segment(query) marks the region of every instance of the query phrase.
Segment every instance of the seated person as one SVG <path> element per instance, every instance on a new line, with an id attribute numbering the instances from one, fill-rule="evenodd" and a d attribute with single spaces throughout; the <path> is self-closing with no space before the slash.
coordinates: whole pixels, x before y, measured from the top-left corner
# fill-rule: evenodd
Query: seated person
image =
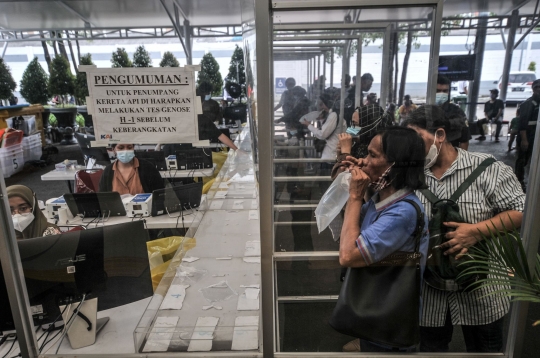
<path id="1" fill-rule="evenodd" d="M 17 240 L 60 234 L 60 231 L 56 225 L 49 223 L 39 207 L 35 193 L 28 187 L 21 185 L 12 185 L 7 188 L 8 199 Z"/>
<path id="2" fill-rule="evenodd" d="M 105 168 L 99 184 L 99 192 L 109 192 L 114 191 L 120 194 L 129 194 L 134 195 L 142 193 L 151 193 L 155 190 L 164 188 L 164 182 L 159 172 L 154 165 L 145 160 L 141 160 L 135 157 L 134 148 L 134 144 L 118 143 L 120 144 L 112 144 L 117 160 Z"/>

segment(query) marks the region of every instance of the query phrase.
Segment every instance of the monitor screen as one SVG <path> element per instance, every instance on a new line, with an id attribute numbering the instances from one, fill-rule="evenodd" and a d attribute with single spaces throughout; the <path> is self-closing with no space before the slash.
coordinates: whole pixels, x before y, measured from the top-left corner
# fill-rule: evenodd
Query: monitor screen
<path id="1" fill-rule="evenodd" d="M 138 159 L 146 160 L 156 167 L 159 171 L 163 171 L 167 170 L 166 162 L 165 159 L 165 155 L 163 151 L 151 151 L 139 150 L 135 150 L 135 154 Z"/>
<path id="2" fill-rule="evenodd" d="M 52 323 L 60 313 L 58 306 L 71 301 L 78 302 L 84 293 L 88 299 L 98 297 L 98 311 L 123 305 L 149 297 L 153 294 L 146 242 L 150 239 L 142 221 L 137 221 L 121 224 L 65 233 L 58 235 L 22 240 L 18 244 L 32 313 L 36 324 Z"/>
<path id="3" fill-rule="evenodd" d="M 439 75 L 445 76 L 451 81 L 457 81 L 474 80 L 475 67 L 476 55 L 461 55 L 439 56 L 439 65 L 438 69 Z"/>
<path id="4" fill-rule="evenodd" d="M 97 193 L 82 193 L 72 194 L 70 193 L 64 194 L 64 198 L 69 209 L 74 216 L 79 214 L 85 217 L 98 217 L 102 216 L 106 217 L 111 216 L 125 216 L 126 214 L 124 205 L 118 192 L 101 192 Z"/>
<path id="5" fill-rule="evenodd" d="M 180 211 L 181 210 L 186 210 L 198 208 L 200 205 L 202 194 L 203 183 L 201 182 L 193 183 L 169 188 L 154 190 L 152 194 L 152 216 L 157 216 Z"/>
<path id="6" fill-rule="evenodd" d="M 7 289 L 4 277 L 2 266 L 0 264 L 0 303 L 1 301 L 0 310 L 0 332 L 9 331 L 15 330 L 14 322 L 9 301 Z"/>

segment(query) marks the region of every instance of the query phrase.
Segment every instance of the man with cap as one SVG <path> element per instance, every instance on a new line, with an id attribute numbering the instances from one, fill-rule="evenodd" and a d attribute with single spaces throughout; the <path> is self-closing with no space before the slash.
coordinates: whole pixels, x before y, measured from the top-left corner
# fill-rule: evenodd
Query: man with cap
<path id="1" fill-rule="evenodd" d="M 538 79 L 533 82 L 532 87 L 533 95 L 520 105 L 519 125 L 519 134 L 517 137 L 517 142 L 518 155 L 515 167 L 515 173 L 525 192 L 524 177 L 524 169 L 531 157 L 534 143 L 539 110 L 540 98 L 540 79 Z"/>
<path id="2" fill-rule="evenodd" d="M 486 140 L 483 125 L 489 123 L 495 123 L 496 125 L 495 141 L 499 143 L 499 136 L 502 126 L 503 114 L 504 108 L 504 104 L 502 100 L 498 99 L 497 100 L 499 93 L 498 89 L 490 89 L 490 100 L 485 103 L 484 111 L 485 117 L 484 119 L 478 120 L 478 128 L 480 135 L 476 140 Z"/>

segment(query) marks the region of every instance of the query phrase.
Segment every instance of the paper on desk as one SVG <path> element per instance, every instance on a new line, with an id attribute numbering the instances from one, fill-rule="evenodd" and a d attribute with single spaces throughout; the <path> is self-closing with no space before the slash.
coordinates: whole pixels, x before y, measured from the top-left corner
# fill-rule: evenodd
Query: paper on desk
<path id="1" fill-rule="evenodd" d="M 197 257 L 185 257 L 181 260 L 184 262 L 188 262 L 189 263 L 199 260 L 199 258 Z"/>
<path id="2" fill-rule="evenodd" d="M 245 257 L 260 256 L 261 254 L 260 241 L 247 241 L 245 244 L 245 248 L 244 255 Z"/>
<path id="3" fill-rule="evenodd" d="M 224 200 L 213 200 L 210 205 L 210 210 L 220 210 L 224 202 Z"/>
<path id="4" fill-rule="evenodd" d="M 155 322 L 151 332 L 148 337 L 147 341 L 143 350 L 143 352 L 162 352 L 167 351 L 169 345 L 174 333 L 174 329 L 178 323 L 179 317 L 158 317 Z"/>
<path id="5" fill-rule="evenodd" d="M 246 288 L 245 292 L 247 300 L 248 299 L 253 300 L 257 300 L 259 296 L 260 289 L 258 288 Z"/>
<path id="6" fill-rule="evenodd" d="M 260 257 L 244 257 L 243 260 L 244 262 L 249 263 L 260 263 L 261 261 L 260 262 Z"/>
<path id="7" fill-rule="evenodd" d="M 253 284 L 249 285 L 240 285 L 241 288 L 260 288 L 260 285 L 258 284 Z"/>
<path id="8" fill-rule="evenodd" d="M 191 285 L 176 285 L 174 284 L 170 286 L 168 291 L 159 309 L 166 310 L 179 310 L 182 308 L 183 304 L 186 294 L 186 289 Z"/>
<path id="9" fill-rule="evenodd" d="M 223 189 L 227 189 L 229 188 L 228 183 L 224 182 L 221 182 L 218 187 L 219 188 Z"/>
<path id="10" fill-rule="evenodd" d="M 258 334 L 259 316 L 240 316 L 235 319 L 235 325 L 233 334 L 232 345 L 231 350 L 254 350 L 258 348 Z"/>
<path id="11" fill-rule="evenodd" d="M 259 214 L 258 210 L 249 210 L 249 220 L 259 220 Z"/>
<path id="12" fill-rule="evenodd" d="M 228 192 L 228 191 L 227 191 L 220 190 L 216 191 L 214 198 L 225 198 Z"/>
<path id="13" fill-rule="evenodd" d="M 188 351 L 211 351 L 212 345 L 213 333 L 218 322 L 220 318 L 216 317 L 199 317 L 195 327 L 188 347 Z"/>
<path id="14" fill-rule="evenodd" d="M 254 210 L 258 209 L 258 201 L 256 200 L 252 200 L 251 205 L 251 209 Z"/>
<path id="15" fill-rule="evenodd" d="M 233 203 L 232 209 L 243 209 L 243 205 L 244 201 L 242 200 L 235 200 Z"/>
<path id="16" fill-rule="evenodd" d="M 246 294 L 245 292 L 239 296 L 237 306 L 237 310 L 240 311 L 248 311 L 259 310 L 259 300 L 258 298 L 254 299 L 249 299 Z"/>

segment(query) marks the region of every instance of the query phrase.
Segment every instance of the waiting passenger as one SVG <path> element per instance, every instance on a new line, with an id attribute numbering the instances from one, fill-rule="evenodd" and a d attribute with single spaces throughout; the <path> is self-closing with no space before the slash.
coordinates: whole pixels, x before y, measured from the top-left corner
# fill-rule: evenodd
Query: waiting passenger
<path id="1" fill-rule="evenodd" d="M 135 157 L 134 144 L 118 143 L 120 144 L 112 144 L 117 160 L 105 168 L 99 184 L 99 188 L 100 192 L 109 192 L 114 191 L 120 194 L 129 194 L 134 195 L 142 193 L 151 193 L 155 190 L 164 188 L 164 182 L 159 172 L 154 165 L 147 161 Z"/>
<path id="2" fill-rule="evenodd" d="M 425 154 L 422 139 L 410 128 L 392 127 L 384 130 L 373 138 L 368 147 L 368 157 L 361 159 L 348 158 L 355 163 L 349 167 L 352 176 L 349 191 L 350 195 L 346 207 L 340 241 L 339 260 L 342 266 L 361 269 L 376 263 L 398 251 L 415 252 L 416 235 L 413 235 L 417 226 L 418 213 L 412 204 L 404 201 L 406 199 L 413 201 L 423 211 L 422 205 L 414 190 L 425 188 L 423 164 Z M 396 347 L 382 345 L 362 339 L 350 342 L 342 348 L 346 351 L 378 352 L 387 352 L 414 351 L 414 347 L 402 349 Z M 426 262 L 428 247 L 427 218 L 424 213 L 424 229 L 421 235 L 419 250 L 422 256 L 420 262 L 422 271 Z M 376 193 L 367 203 L 363 204 L 364 198 L 369 187 Z M 388 327 L 399 325 L 407 326 L 407 322 L 387 322 Z M 373 307 L 377 306 L 377 297 L 373 297 Z M 357 282 L 361 291 L 363 282 Z M 402 307 L 404 311 L 412 307 Z"/>
<path id="3" fill-rule="evenodd" d="M 410 117 L 410 115 L 413 111 L 417 109 L 417 107 L 412 101 L 410 95 L 405 95 L 403 105 L 399 107 L 398 114 L 398 118 L 399 124 L 401 124 Z"/>
<path id="4" fill-rule="evenodd" d="M 477 121 L 477 125 L 480 136 L 475 139 L 478 140 L 484 140 L 486 139 L 483 126 L 485 124 L 492 123 L 490 124 L 496 123 L 495 141 L 499 143 L 499 138 L 500 132 L 502 128 L 502 124 L 504 113 L 504 102 L 498 98 L 499 93 L 498 89 L 490 89 L 490 100 L 486 102 L 484 106 L 484 110 L 485 118 L 481 119 Z"/>
<path id="5" fill-rule="evenodd" d="M 447 352 L 452 338 L 453 326 L 461 325 L 467 352 L 501 352 L 503 344 L 503 323 L 510 306 L 509 298 L 496 293 L 501 287 L 482 288 L 474 291 L 466 291 L 458 287 L 454 280 L 448 279 L 444 282 L 444 289 L 439 285 L 435 288 L 432 281 L 426 279 L 423 290 L 423 297 L 420 352 Z M 486 237 L 490 237 L 493 230 L 503 231 L 507 228 L 520 227 L 522 221 L 525 196 L 511 168 L 497 160 L 487 167 L 465 192 L 460 196 L 457 202 L 464 223 L 448 222 L 443 224 L 450 230 L 445 235 L 448 240 L 439 246 L 444 250 L 444 255 L 451 255 L 458 259 L 467 254 L 469 248 Z M 493 156 L 482 153 L 471 153 L 451 145 L 452 140 L 460 137 L 462 121 L 460 117 L 446 117 L 439 106 L 427 105 L 418 108 L 404 125 L 415 130 L 423 139 L 425 143 L 426 165 L 425 172 L 427 187 L 441 202 L 450 198 L 460 186 L 483 161 Z M 417 192 L 430 219 L 432 218 L 432 203 L 423 193 Z"/>
<path id="6" fill-rule="evenodd" d="M 39 207 L 37 198 L 34 192 L 29 188 L 23 185 L 12 185 L 7 188 L 8 199 L 14 227 L 17 240 L 26 239 L 37 237 L 59 234 L 61 232 L 56 225 L 49 223 Z"/>
<path id="7" fill-rule="evenodd" d="M 462 121 L 462 129 L 461 136 L 452 141 L 452 146 L 467 150 L 468 148 L 471 137 L 467 119 L 465 114 L 459 106 L 450 102 L 450 87 L 451 83 L 449 79 L 443 76 L 438 76 L 437 80 L 436 99 L 436 104 L 442 108 L 446 117 L 460 117 Z"/>

